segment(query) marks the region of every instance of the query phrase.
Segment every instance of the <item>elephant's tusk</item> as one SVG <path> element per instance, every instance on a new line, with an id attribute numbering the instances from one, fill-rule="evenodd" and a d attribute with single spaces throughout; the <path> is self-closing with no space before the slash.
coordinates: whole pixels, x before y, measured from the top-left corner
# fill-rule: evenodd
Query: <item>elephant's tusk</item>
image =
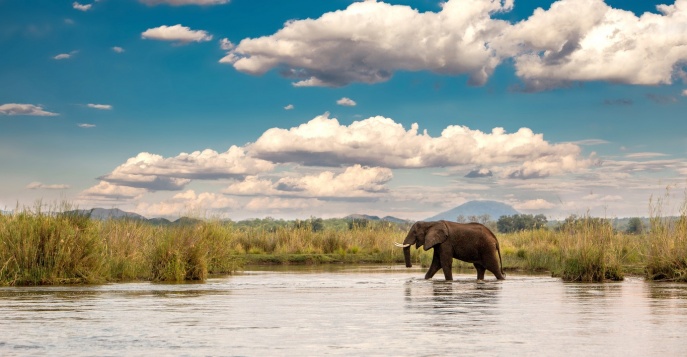
<path id="1" fill-rule="evenodd" d="M 403 244 L 395 242 L 394 241 L 394 245 L 398 247 L 405 248 L 410 246 L 410 244 Z"/>

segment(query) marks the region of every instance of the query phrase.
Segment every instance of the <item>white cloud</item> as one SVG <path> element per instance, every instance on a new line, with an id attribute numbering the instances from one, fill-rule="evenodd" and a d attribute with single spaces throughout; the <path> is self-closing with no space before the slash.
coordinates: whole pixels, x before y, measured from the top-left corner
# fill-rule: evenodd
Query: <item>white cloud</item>
<path id="1" fill-rule="evenodd" d="M 77 125 L 79 126 L 77 127 L 86 128 L 92 128 L 97 126 L 95 124 L 85 123 L 81 123 Z"/>
<path id="2" fill-rule="evenodd" d="M 77 50 L 73 50 L 72 52 L 59 54 L 53 57 L 53 59 L 58 60 L 63 60 L 72 58 L 72 57 L 80 51 Z"/>
<path id="3" fill-rule="evenodd" d="M 112 47 L 112 50 L 117 53 L 122 53 L 126 51 L 121 47 L 117 46 L 113 46 L 115 47 Z"/>
<path id="4" fill-rule="evenodd" d="M 221 153 L 209 149 L 187 153 L 182 153 L 175 157 L 166 158 L 162 156 L 145 152 L 140 153 L 135 157 L 129 159 L 123 164 L 119 166 L 110 174 L 100 177 L 101 180 L 127 186 L 145 188 L 151 190 L 180 190 L 193 179 L 203 179 L 208 180 L 230 178 L 241 178 L 271 170 L 275 166 L 269 162 L 247 156 L 243 148 L 232 146 L 228 151 Z"/>
<path id="5" fill-rule="evenodd" d="M 238 202 L 223 195 L 209 192 L 203 192 L 198 194 L 193 190 L 188 190 L 177 194 L 170 199 L 155 203 L 142 202 L 136 203 L 136 212 L 148 216 L 182 216 L 190 213 L 194 214 L 199 213 L 207 213 L 207 211 L 213 211 L 237 208 Z"/>
<path id="6" fill-rule="evenodd" d="M 682 91 L 681 95 L 683 96 L 687 96 L 687 89 L 686 89 Z"/>
<path id="7" fill-rule="evenodd" d="M 316 207 L 320 207 L 324 205 L 324 202 L 314 199 L 287 199 L 281 198 L 259 197 L 255 197 L 248 202 L 244 207 L 244 209 L 255 212 L 268 211 L 274 211 L 278 212 L 282 210 L 307 209 L 311 210 Z"/>
<path id="8" fill-rule="evenodd" d="M 11 115 L 9 116 L 18 115 L 41 116 L 55 116 L 59 114 L 46 111 L 39 105 L 12 103 L 6 104 L 0 105 L 0 115 Z"/>
<path id="9" fill-rule="evenodd" d="M 140 0 L 140 2 L 150 6 L 153 6 L 161 4 L 165 4 L 173 6 L 194 5 L 198 5 L 205 6 L 212 5 L 227 4 L 231 0 Z"/>
<path id="10" fill-rule="evenodd" d="M 356 106 L 357 103 L 351 99 L 346 97 L 344 97 L 336 101 L 336 103 L 339 105 L 344 106 Z"/>
<path id="11" fill-rule="evenodd" d="M 501 60 L 489 43 L 510 25 L 506 21 L 491 19 L 490 14 L 508 10 L 512 7 L 512 1 L 466 1 L 450 0 L 443 4 L 440 12 L 420 12 L 410 7 L 373 1 L 354 2 L 344 10 L 326 13 L 317 19 L 290 21 L 281 30 L 270 36 L 242 40 L 235 49 L 219 62 L 230 63 L 239 71 L 254 74 L 261 74 L 277 66 L 284 66 L 286 75 L 298 79 L 295 86 L 339 86 L 354 82 L 375 83 L 388 80 L 396 70 L 429 70 L 444 74 L 469 74 L 471 83 L 483 84 Z"/>
<path id="12" fill-rule="evenodd" d="M 87 107 L 102 110 L 110 110 L 112 109 L 112 105 L 100 104 L 87 104 Z"/>
<path id="13" fill-rule="evenodd" d="M 167 41 L 177 41 L 181 43 L 210 41 L 213 36 L 202 30 L 192 30 L 188 27 L 178 24 L 173 26 L 165 26 L 165 25 L 155 28 L 151 28 L 143 32 L 141 36 L 144 39 L 149 39 Z"/>
<path id="14" fill-rule="evenodd" d="M 33 190 L 38 189 L 59 190 L 69 189 L 70 187 L 69 185 L 63 184 L 44 184 L 40 182 L 30 182 L 26 187 L 27 189 L 31 189 Z"/>
<path id="15" fill-rule="evenodd" d="M 446 167 L 466 165 L 486 167 L 495 172 L 500 172 L 504 177 L 527 178 L 541 177 L 575 171 L 586 167 L 592 163 L 591 159 L 580 158 L 580 147 L 569 143 L 552 144 L 544 140 L 542 134 L 536 134 L 524 127 L 511 135 L 501 128 L 494 128 L 491 133 L 486 133 L 463 126 L 451 125 L 444 129 L 439 137 L 432 137 L 426 132 L 418 133 L 419 126 L 414 123 L 408 131 L 391 119 L 378 116 L 355 122 L 348 126 L 340 125 L 338 121 L 325 114 L 297 127 L 289 129 L 271 128 L 247 148 L 253 156 L 278 163 L 298 163 L 310 166 L 334 166 L 359 164 L 372 167 L 407 168 Z"/>
<path id="16" fill-rule="evenodd" d="M 53 57 L 53 59 L 58 60 L 68 59 L 71 58 L 71 54 L 63 53 L 64 54 L 59 54 Z"/>
<path id="17" fill-rule="evenodd" d="M 382 193 L 387 193 L 387 189 L 384 185 L 392 179 L 393 175 L 390 169 L 375 167 L 371 168 L 358 165 L 354 165 L 337 174 L 331 171 L 324 171 L 314 175 L 307 175 L 299 177 L 285 177 L 274 182 L 264 179 L 260 179 L 256 176 L 248 177 L 243 181 L 232 184 L 222 191 L 227 194 L 236 195 L 261 196 L 259 195 L 280 196 L 301 197 L 349 199 L 372 198 L 379 197 Z"/>
<path id="18" fill-rule="evenodd" d="M 320 18 L 289 21 L 277 32 L 269 36 L 244 39 L 219 62 L 232 64 L 239 71 L 251 74 L 261 74 L 274 68 L 285 68 L 281 73 L 295 79 L 294 86 L 342 86 L 353 82 L 374 83 L 386 81 L 398 70 L 413 71 L 427 70 L 450 75 L 467 74 L 471 84 L 482 85 L 504 59 L 513 59 L 517 75 L 526 82 L 525 90 L 540 90 L 574 81 L 604 81 L 640 85 L 671 84 L 687 60 L 686 36 L 687 32 L 687 0 L 675 0 L 674 5 L 658 5 L 659 14 L 646 12 L 639 17 L 629 11 L 612 8 L 602 0 L 560 0 L 552 3 L 549 9 L 538 9 L 527 19 L 516 23 L 495 19 L 495 13 L 511 11 L 514 1 L 480 0 L 447 0 L 438 12 L 420 12 L 404 5 L 395 5 L 374 1 L 355 2 L 343 10 L 323 14 Z"/>
<path id="19" fill-rule="evenodd" d="M 90 10 L 92 6 L 92 4 L 81 4 L 77 2 L 73 2 L 73 8 L 77 10 L 84 11 L 84 12 Z"/>
<path id="20" fill-rule="evenodd" d="M 102 180 L 98 185 L 94 186 L 83 191 L 80 195 L 80 199 L 85 200 L 128 200 L 140 198 L 146 191 L 145 189 L 116 185 Z"/>
<path id="21" fill-rule="evenodd" d="M 522 202 L 517 202 L 512 206 L 517 210 L 547 210 L 555 207 L 555 205 L 543 199 L 533 199 L 535 200 L 530 200 Z"/>
<path id="22" fill-rule="evenodd" d="M 220 47 L 222 50 L 229 51 L 233 49 L 235 47 L 233 43 L 226 38 L 224 38 L 219 41 L 220 43 Z"/>
<path id="23" fill-rule="evenodd" d="M 283 108 L 286 110 L 291 110 L 295 108 L 293 104 L 289 104 Z"/>
<path id="24" fill-rule="evenodd" d="M 600 0 L 561 0 L 552 4 L 549 10 L 536 10 L 530 18 L 513 26 L 495 47 L 515 56 L 516 73 L 536 89 L 563 81 L 604 81 L 643 85 L 671 84 L 677 67 L 687 59 L 687 49 L 684 45 L 687 28 L 687 0 L 676 0 L 674 5 L 657 5 L 660 14 L 646 13 L 639 17 L 628 11 L 612 8 Z"/>

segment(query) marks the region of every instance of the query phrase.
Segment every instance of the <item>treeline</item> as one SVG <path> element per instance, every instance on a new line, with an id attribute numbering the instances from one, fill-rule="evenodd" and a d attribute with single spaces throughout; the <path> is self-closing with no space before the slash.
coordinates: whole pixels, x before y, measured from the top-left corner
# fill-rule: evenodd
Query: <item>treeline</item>
<path id="1" fill-rule="evenodd" d="M 548 229 L 556 231 L 568 230 L 585 222 L 585 224 L 592 222 L 596 225 L 604 226 L 614 231 L 622 232 L 630 234 L 640 234 L 645 232 L 650 226 L 650 219 L 637 217 L 618 219 L 612 219 L 572 215 L 569 216 L 562 221 L 548 221 L 545 215 L 541 214 L 534 215 L 530 214 L 518 214 L 500 217 L 495 222 L 490 215 L 486 214 L 485 215 L 459 216 L 455 220 L 460 223 L 475 222 L 482 223 L 494 231 L 500 233 L 512 233 L 531 230 Z"/>
<path id="2" fill-rule="evenodd" d="M 225 224 L 241 229 L 257 229 L 269 232 L 274 232 L 279 229 L 287 228 L 308 229 L 314 232 L 327 231 L 341 231 L 365 228 L 373 229 L 388 228 L 403 230 L 409 229 L 412 224 L 412 221 L 400 222 L 396 222 L 381 220 L 372 220 L 360 218 L 337 218 L 325 219 L 312 216 L 307 219 L 286 220 L 269 217 L 261 219 L 256 219 L 244 220 L 235 222 L 231 221 L 225 221 Z"/>

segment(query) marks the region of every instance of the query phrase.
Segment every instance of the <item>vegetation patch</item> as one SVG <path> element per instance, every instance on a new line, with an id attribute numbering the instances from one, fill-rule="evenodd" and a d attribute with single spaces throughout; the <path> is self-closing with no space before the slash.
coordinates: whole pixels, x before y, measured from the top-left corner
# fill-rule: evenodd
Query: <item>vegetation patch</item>
<path id="1" fill-rule="evenodd" d="M 63 207 L 47 212 L 42 211 L 40 203 L 36 208 L 0 216 L 0 285 L 25 285 L 109 282 L 139 280 L 179 282 L 193 280 L 203 281 L 212 275 L 233 273 L 246 265 L 281 264 L 350 264 L 363 263 L 400 264 L 404 262 L 403 251 L 394 246 L 392 242 L 402 242 L 409 228 L 407 222 L 397 223 L 378 221 L 311 218 L 307 220 L 289 221 L 269 219 L 238 222 L 194 219 L 179 220 L 180 224 L 161 225 L 134 219 L 95 220 L 80 211 L 69 211 Z M 553 225 L 539 216 L 520 215 L 504 219 L 510 233 L 497 233 L 503 261 L 503 269 L 533 272 L 547 271 L 568 281 L 598 282 L 608 280 L 622 280 L 627 272 L 645 274 L 649 280 L 687 281 L 687 207 L 683 204 L 680 217 L 661 217 L 662 201 L 658 201 L 653 207 L 650 220 L 627 220 L 625 228 L 619 229 L 616 221 L 598 218 L 570 216 L 565 220 Z M 432 252 L 412 248 L 410 257 L 414 265 L 428 267 L 432 260 Z M 473 264 L 454 260 L 455 270 L 473 269 Z M 499 223 L 480 217 L 495 232 Z"/>

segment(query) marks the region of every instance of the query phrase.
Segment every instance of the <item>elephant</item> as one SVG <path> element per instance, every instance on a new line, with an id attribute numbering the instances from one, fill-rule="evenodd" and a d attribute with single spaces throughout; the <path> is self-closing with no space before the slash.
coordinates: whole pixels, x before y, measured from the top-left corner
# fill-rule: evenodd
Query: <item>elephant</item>
<path id="1" fill-rule="evenodd" d="M 426 222 L 420 221 L 413 224 L 404 240 L 403 244 L 395 243 L 396 246 L 403 248 L 406 267 L 412 267 L 410 259 L 410 245 L 415 244 L 417 250 L 423 245 L 425 251 L 434 248 L 432 263 L 424 278 L 431 279 L 439 269 L 443 269 L 444 276 L 447 281 L 453 280 L 452 273 L 452 262 L 454 258 L 473 264 L 477 271 L 477 281 L 483 281 L 486 269 L 490 271 L 499 280 L 506 279 L 502 269 L 502 263 L 498 240 L 489 228 L 479 223 L 459 223 L 441 220 L 440 221 Z"/>

